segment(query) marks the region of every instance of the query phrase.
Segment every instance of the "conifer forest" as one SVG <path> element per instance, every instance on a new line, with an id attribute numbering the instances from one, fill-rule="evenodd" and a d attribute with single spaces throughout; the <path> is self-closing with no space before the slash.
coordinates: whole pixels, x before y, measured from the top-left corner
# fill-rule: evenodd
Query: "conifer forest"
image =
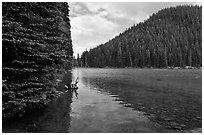
<path id="1" fill-rule="evenodd" d="M 97 47 L 84 52 L 81 56 L 81 59 L 78 58 L 76 65 L 83 67 L 141 67 L 139 68 L 146 67 L 160 68 L 173 67 L 183 67 L 187 66 L 200 67 L 202 66 L 202 7 L 198 6 L 179 6 L 175 7 L 167 8 L 159 11 L 151 16 L 145 21 L 138 24 L 132 26 L 126 30 L 104 44 L 98 45 Z"/>
<path id="2" fill-rule="evenodd" d="M 196 2 L 107 2 L 100 3 L 96 2 L 2 2 L 2 133 L 9 133 L 202 133 L 202 3 Z"/>
<path id="3" fill-rule="evenodd" d="M 60 94 L 54 88 L 56 81 L 58 72 L 65 70 L 71 69 L 72 53 L 73 55 L 69 18 L 69 9 L 67 3 L 30 3 L 18 2 L 14 3 L 6 2 L 2 4 L 3 13 L 2 11 L 2 51 L 3 55 L 2 62 L 2 95 L 2 105 L 3 121 L 11 117 L 18 115 L 23 115 L 27 111 L 38 108 L 42 108 L 50 101 L 52 97 Z"/>

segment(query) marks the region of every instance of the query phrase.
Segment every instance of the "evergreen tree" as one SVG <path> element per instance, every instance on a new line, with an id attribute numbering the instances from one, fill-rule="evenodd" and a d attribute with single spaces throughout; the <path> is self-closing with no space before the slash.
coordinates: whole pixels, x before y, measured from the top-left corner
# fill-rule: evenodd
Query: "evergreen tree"
<path id="1" fill-rule="evenodd" d="M 106 67 L 153 67 L 157 68 L 174 67 L 183 67 L 187 66 L 202 67 L 202 6 L 193 6 L 183 5 L 185 6 L 180 6 L 163 9 L 152 15 L 149 19 L 142 23 L 139 23 L 127 29 L 111 40 L 90 50 L 91 51 L 86 51 L 81 55 L 82 66 L 86 65 L 86 67 Z"/>
<path id="2" fill-rule="evenodd" d="M 24 114 L 26 110 L 42 107 L 48 103 L 52 97 L 58 94 L 54 87 L 55 87 L 57 75 L 62 69 L 66 70 L 71 69 L 72 53 L 73 55 L 69 16 L 69 8 L 68 3 L 41 2 L 3 2 L 2 7 L 2 76 L 3 84 L 2 89 L 2 105 L 3 120 L 13 116 Z"/>

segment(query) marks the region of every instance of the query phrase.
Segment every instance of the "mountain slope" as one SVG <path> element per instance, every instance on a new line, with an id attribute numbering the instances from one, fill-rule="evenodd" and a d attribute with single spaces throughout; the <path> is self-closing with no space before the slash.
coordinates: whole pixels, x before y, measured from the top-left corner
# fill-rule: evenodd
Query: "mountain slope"
<path id="1" fill-rule="evenodd" d="M 198 67 L 202 66 L 202 7 L 196 6 L 189 6 L 180 6 L 163 9 L 152 15 L 149 19 L 142 23 L 140 23 L 131 27 L 111 40 L 90 50 L 83 53 L 81 57 L 81 66 L 88 67 L 153 67 L 158 68 L 169 67 L 178 67 L 193 66 Z"/>

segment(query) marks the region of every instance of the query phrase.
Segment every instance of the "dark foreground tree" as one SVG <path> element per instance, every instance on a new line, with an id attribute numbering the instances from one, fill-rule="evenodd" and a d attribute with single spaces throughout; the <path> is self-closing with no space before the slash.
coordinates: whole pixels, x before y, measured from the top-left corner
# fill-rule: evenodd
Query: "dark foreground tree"
<path id="1" fill-rule="evenodd" d="M 71 68 L 72 55 L 73 53 L 70 29 L 69 10 L 68 3 L 53 3 L 39 2 L 35 3 L 25 2 L 7 2 L 2 4 L 2 55 L 3 53 L 2 62 L 2 73 L 3 85 L 2 92 L 3 96 L 2 100 L 3 106 L 2 105 L 3 113 L 3 121 L 13 116 L 22 115 L 28 110 L 42 107 L 48 103 L 52 97 L 58 93 L 54 88 L 57 76 L 57 73 L 63 69 L 67 70 Z"/>

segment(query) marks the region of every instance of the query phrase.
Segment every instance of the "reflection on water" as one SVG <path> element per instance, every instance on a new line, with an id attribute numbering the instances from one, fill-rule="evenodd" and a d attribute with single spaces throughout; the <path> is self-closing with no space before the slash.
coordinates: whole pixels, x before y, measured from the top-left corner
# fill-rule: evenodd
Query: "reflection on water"
<path id="1" fill-rule="evenodd" d="M 35 112 L 23 118 L 3 124 L 3 132 L 54 132 L 52 133 L 63 132 L 81 133 L 85 132 L 89 133 L 94 132 L 98 133 L 107 132 L 111 133 L 116 132 L 120 132 L 124 133 L 131 132 L 180 132 L 176 128 L 173 129 L 171 124 L 171 130 L 166 129 L 165 124 L 162 120 L 167 120 L 170 124 L 175 118 L 182 117 L 185 121 L 185 117 L 180 115 L 174 117 L 174 111 L 178 114 L 183 111 L 180 105 L 183 105 L 184 110 L 190 106 L 187 105 L 192 105 L 194 116 L 200 115 L 200 108 L 201 103 L 199 102 L 202 98 L 200 94 L 200 81 L 201 77 L 199 73 L 193 71 L 190 75 L 186 74 L 186 71 L 178 73 L 168 73 L 162 70 L 161 71 L 145 70 L 134 69 L 125 70 L 123 69 L 79 69 L 81 68 L 72 70 L 72 73 L 65 74 L 57 86 L 57 90 L 66 91 L 64 86 L 69 84 L 78 77 L 79 79 L 78 90 L 69 91 L 63 94 L 58 98 L 51 101 L 46 109 L 39 112 Z M 150 119 L 157 117 L 159 114 L 161 123 L 151 121 Z M 191 99 L 191 94 L 196 95 L 197 99 Z M 192 110 L 187 110 L 186 113 L 190 114 Z M 197 122 L 199 128 L 199 122 L 195 121 L 194 125 Z M 176 105 L 171 103 L 176 101 Z M 189 119 L 192 115 L 188 116 Z"/>
<path id="2" fill-rule="evenodd" d="M 154 69 L 76 69 L 73 73 L 81 77 L 81 88 L 85 89 L 89 88 L 82 94 L 85 95 L 89 92 L 96 93 L 91 96 L 92 100 L 96 95 L 102 94 L 100 96 L 95 98 L 100 102 L 97 105 L 101 108 L 105 108 L 100 100 L 104 96 L 113 101 L 105 104 L 112 103 L 116 103 L 114 107 L 119 106 L 117 107 L 122 108 L 127 111 L 131 108 L 134 110 L 133 114 L 136 114 L 137 111 L 142 111 L 148 117 L 153 121 L 162 125 L 167 129 L 171 129 L 170 133 L 171 132 L 178 132 L 183 130 L 187 130 L 201 127 L 202 123 L 202 81 L 201 70 L 176 70 Z M 170 132 L 151 125 L 149 128 L 156 132 Z M 104 110 L 109 110 L 110 108 L 105 109 L 101 109 L 100 112 L 101 114 L 108 115 Z M 132 129 L 137 129 L 136 127 L 125 131 L 120 132 L 132 132 Z M 116 116 L 121 120 L 126 121 L 120 116 Z M 145 121 L 140 115 L 139 120 Z M 132 115 L 132 120 L 138 117 Z M 146 129 L 142 132 L 151 132 Z M 131 116 L 130 112 L 126 114 Z M 149 125 L 152 122 L 148 121 Z M 109 131 L 114 133 L 114 130 Z M 100 117 L 97 113 L 96 116 Z M 110 121 L 106 121 L 107 124 Z M 100 132 L 106 132 L 104 130 Z M 135 125 L 134 122 L 131 124 Z M 118 111 L 113 112 L 117 113 Z"/>
<path id="3" fill-rule="evenodd" d="M 36 122 L 39 126 L 39 131 L 36 132 L 51 132 L 55 133 L 64 132 L 68 132 L 69 130 L 71 117 L 70 119 L 70 113 L 71 109 L 70 105 L 72 102 L 72 94 L 70 93 L 64 93 L 61 98 L 57 99 L 54 99 L 45 111 L 42 116 L 38 118 Z"/>
<path id="4" fill-rule="evenodd" d="M 86 132 L 112 132 L 110 133 L 116 132 L 120 132 L 124 133 L 131 132 L 173 132 L 163 128 L 159 125 L 150 121 L 143 113 L 135 110 L 131 108 L 131 104 L 126 103 L 120 99 L 119 95 L 114 95 L 106 91 L 105 83 L 103 83 L 103 80 L 100 80 L 100 77 L 107 76 L 110 74 L 104 74 L 101 76 L 101 72 L 92 73 L 97 70 L 86 71 L 90 69 L 74 69 L 73 72 L 73 77 L 79 77 L 79 90 L 78 88 L 79 95 L 78 99 L 73 97 L 73 103 L 70 105 L 72 106 L 71 117 L 72 118 L 69 130 L 71 132 L 79 132 L 77 133 Z M 103 86 L 102 87 L 96 83 L 97 79 Z M 114 89 L 122 90 L 122 87 L 118 86 Z M 99 70 L 101 69 L 96 69 Z"/>
<path id="5" fill-rule="evenodd" d="M 79 94 L 77 89 L 73 89 L 73 93 L 74 93 L 77 99 L 78 99 L 78 96 Z"/>
<path id="6" fill-rule="evenodd" d="M 57 99 L 55 99 L 51 102 L 49 103 L 48 107 L 44 110 L 43 110 L 36 112 L 29 112 L 32 114 L 29 114 L 22 118 L 13 120 L 3 124 L 3 132 L 20 133 L 29 132 L 38 133 L 42 132 L 48 133 L 48 132 L 52 133 L 69 132 L 70 122 L 71 118 L 70 115 L 72 99 L 72 94 L 70 93 L 66 93 L 62 95 L 61 96 L 61 97 Z"/>
<path id="7" fill-rule="evenodd" d="M 25 132 L 38 132 L 36 133 L 43 132 L 57 133 L 64 132 L 69 132 L 70 123 L 71 119 L 70 115 L 71 109 L 72 98 L 73 96 L 71 92 L 68 92 L 61 95 L 60 98 L 56 98 L 51 101 L 45 109 L 36 111 L 35 112 L 31 112 L 24 117 L 6 122 L 7 123 L 3 123 L 3 132 L 10 132 L 14 133 Z M 63 77 L 61 81 L 59 81 L 57 88 L 57 90 L 64 91 L 65 91 L 64 85 L 66 84 L 70 84 L 72 80 L 72 76 L 71 72 L 67 72 Z"/>

